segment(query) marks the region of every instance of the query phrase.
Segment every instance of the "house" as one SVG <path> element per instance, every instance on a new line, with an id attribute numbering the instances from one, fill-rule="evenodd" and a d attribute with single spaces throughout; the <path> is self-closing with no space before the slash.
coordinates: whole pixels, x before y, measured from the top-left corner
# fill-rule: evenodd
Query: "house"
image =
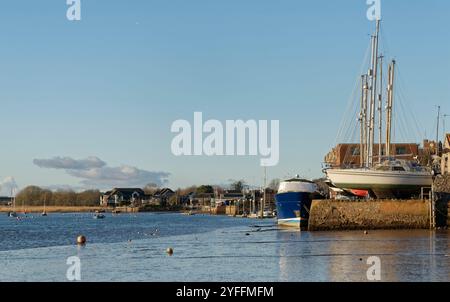
<path id="1" fill-rule="evenodd" d="M 144 191 L 139 188 L 114 188 L 114 189 L 103 194 L 100 198 L 100 202 L 102 206 L 111 206 L 113 207 L 125 205 L 129 205 L 136 206 L 141 205 L 146 196 Z"/>
<path id="2" fill-rule="evenodd" d="M 359 167 L 361 158 L 360 151 L 360 144 L 339 144 L 331 150 L 325 157 L 325 163 L 329 164 L 332 167 Z M 433 151 L 430 149 L 434 147 L 434 143 L 426 140 L 424 142 L 424 148 L 420 148 L 419 144 L 411 143 L 395 143 L 391 144 L 392 156 L 393 156 L 399 159 L 412 160 L 424 156 L 428 153 Z M 375 161 L 378 160 L 379 145 L 375 143 L 374 150 L 374 157 Z M 381 156 L 385 157 L 385 144 L 382 144 L 382 152 Z"/>
<path id="3" fill-rule="evenodd" d="M 163 189 L 158 189 L 155 193 L 150 196 L 149 197 L 148 201 L 152 204 L 160 205 L 164 205 L 168 203 L 173 196 L 177 194 L 172 190 L 169 188 L 161 188 Z"/>
<path id="4" fill-rule="evenodd" d="M 218 205 L 222 203 L 227 205 L 244 200 L 245 199 L 245 195 L 243 192 L 235 190 L 225 190 L 223 193 L 219 194 L 219 196 L 217 200 L 216 199 L 216 204 Z"/>
<path id="5" fill-rule="evenodd" d="M 447 133 L 445 136 L 445 140 L 443 146 L 443 152 L 441 162 L 441 166 L 442 174 L 446 174 L 450 175 L 450 133 Z"/>
<path id="6" fill-rule="evenodd" d="M 0 196 L 0 206 L 8 206 L 12 204 L 12 197 L 8 197 Z"/>

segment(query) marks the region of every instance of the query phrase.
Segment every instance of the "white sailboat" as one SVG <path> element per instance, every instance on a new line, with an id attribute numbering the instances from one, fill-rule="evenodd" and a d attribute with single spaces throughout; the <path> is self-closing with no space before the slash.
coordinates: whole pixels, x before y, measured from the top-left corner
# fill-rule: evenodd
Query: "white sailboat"
<path id="1" fill-rule="evenodd" d="M 371 41 L 372 49 L 371 66 L 368 73 L 362 76 L 361 85 L 361 104 L 359 121 L 361 126 L 360 139 L 360 160 L 361 166 L 357 168 L 330 168 L 324 170 L 329 180 L 335 187 L 347 190 L 366 190 L 378 198 L 393 197 L 406 197 L 421 191 L 421 187 L 430 187 L 432 183 L 432 174 L 431 170 L 413 161 L 395 159 L 391 154 L 392 115 L 394 94 L 395 60 L 389 64 L 386 112 L 386 133 L 385 150 L 383 150 L 382 137 L 382 120 L 383 116 L 382 109 L 383 103 L 382 96 L 383 92 L 382 69 L 382 63 L 383 57 L 378 54 L 379 43 L 380 21 L 376 21 L 376 32 Z M 377 110 L 379 121 L 379 132 L 378 155 L 375 156 L 375 122 Z M 378 102 L 378 110 L 375 109 Z M 383 151 L 386 153 L 383 159 Z"/>
<path id="2" fill-rule="evenodd" d="M 41 212 L 41 216 L 45 217 L 49 215 L 47 214 L 46 209 L 46 196 L 44 196 L 44 208 L 42 214 Z"/>
<path id="3" fill-rule="evenodd" d="M 14 189 L 11 189 L 11 197 L 12 201 L 13 211 L 8 213 L 8 216 L 13 218 L 17 217 L 16 206 L 16 202 L 15 193 Z"/>

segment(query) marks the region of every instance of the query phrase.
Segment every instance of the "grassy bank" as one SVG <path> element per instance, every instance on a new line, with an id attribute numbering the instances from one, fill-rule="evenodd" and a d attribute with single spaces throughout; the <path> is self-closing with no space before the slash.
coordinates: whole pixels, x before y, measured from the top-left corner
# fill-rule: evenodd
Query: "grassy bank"
<path id="1" fill-rule="evenodd" d="M 95 207 L 91 206 L 47 206 L 46 208 L 46 212 L 49 213 L 53 213 L 57 212 L 61 213 L 80 212 L 95 212 L 93 211 L 104 209 L 104 208 L 99 206 Z M 28 213 L 41 213 L 45 210 L 43 206 L 24 206 L 23 208 L 21 207 L 16 207 L 16 212 L 20 212 L 24 211 Z M 0 206 L 0 212 L 8 212 L 12 211 L 12 208 L 7 206 Z"/>

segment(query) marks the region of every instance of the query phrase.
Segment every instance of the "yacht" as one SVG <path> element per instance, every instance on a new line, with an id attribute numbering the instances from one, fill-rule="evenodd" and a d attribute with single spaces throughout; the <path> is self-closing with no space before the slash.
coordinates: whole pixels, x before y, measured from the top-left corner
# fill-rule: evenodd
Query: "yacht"
<path id="1" fill-rule="evenodd" d="M 421 192 L 422 188 L 431 187 L 432 181 L 432 170 L 422 166 L 414 160 L 397 159 L 391 153 L 391 142 L 393 118 L 394 84 L 396 63 L 394 59 L 389 65 L 386 95 L 386 104 L 382 103 L 384 94 L 382 73 L 383 63 L 383 56 L 378 53 L 379 42 L 380 20 L 376 20 L 376 33 L 371 36 L 371 46 L 372 52 L 371 65 L 367 74 L 361 76 L 361 93 L 359 117 L 360 129 L 360 144 L 359 148 L 360 164 L 358 168 L 327 167 L 324 171 L 333 186 L 348 191 L 354 190 L 361 191 L 366 190 L 371 197 L 382 198 L 409 198 L 413 195 Z M 375 142 L 376 122 L 378 126 L 378 150 L 376 150 Z M 386 118 L 385 140 L 383 149 L 383 133 L 384 117 Z M 385 117 L 382 109 L 385 104 L 386 112 Z"/>

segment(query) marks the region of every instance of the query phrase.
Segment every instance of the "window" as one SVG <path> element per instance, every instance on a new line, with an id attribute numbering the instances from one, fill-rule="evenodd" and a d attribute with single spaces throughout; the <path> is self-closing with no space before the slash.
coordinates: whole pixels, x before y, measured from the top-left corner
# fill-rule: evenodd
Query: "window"
<path id="1" fill-rule="evenodd" d="M 391 170 L 396 171 L 404 171 L 406 170 L 402 167 L 393 167 L 393 169 Z"/>
<path id="2" fill-rule="evenodd" d="M 381 171 L 389 171 L 389 167 L 387 166 L 380 166 L 376 168 L 376 170 Z"/>
<path id="3" fill-rule="evenodd" d="M 353 147 L 352 146 L 351 151 L 352 156 L 359 156 L 360 154 L 360 148 L 358 147 Z"/>
<path id="4" fill-rule="evenodd" d="M 403 155 L 407 154 L 407 148 L 405 147 L 397 147 L 396 150 L 396 155 Z"/>

